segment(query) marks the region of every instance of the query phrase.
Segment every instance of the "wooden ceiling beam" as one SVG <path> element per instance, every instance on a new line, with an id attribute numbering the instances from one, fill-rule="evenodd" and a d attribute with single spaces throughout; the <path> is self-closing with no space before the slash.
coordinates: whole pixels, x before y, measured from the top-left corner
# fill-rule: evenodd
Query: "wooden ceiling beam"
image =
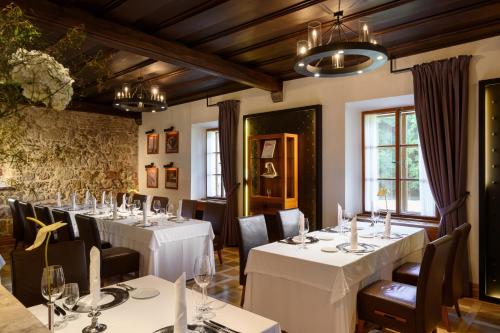
<path id="1" fill-rule="evenodd" d="M 64 29 L 83 24 L 88 37 L 97 40 L 110 47 L 126 51 L 183 67 L 200 70 L 210 74 L 253 87 L 273 92 L 282 90 L 282 81 L 261 72 L 231 62 L 223 59 L 218 56 L 197 51 L 178 43 L 165 40 L 95 16 L 86 11 L 80 9 L 60 6 L 45 0 L 19 0 L 15 3 L 22 7 L 28 17 L 34 21 L 49 25 L 55 28 Z M 1 0 L 2 5 L 7 5 L 10 0 Z"/>
<path id="2" fill-rule="evenodd" d="M 115 116 L 134 119 L 140 119 L 141 115 L 140 113 L 120 111 L 120 110 L 114 108 L 110 105 L 106 105 L 88 102 L 76 100 L 73 100 L 66 110 L 70 112 L 73 111 L 83 112 L 87 112 L 106 115 L 111 116 Z"/>
<path id="3" fill-rule="evenodd" d="M 201 91 L 201 92 L 178 97 L 170 100 L 168 102 L 169 107 L 203 99 L 222 95 L 238 91 L 244 90 L 249 88 L 235 82 L 230 82 L 232 83 L 227 84 L 205 91 Z"/>

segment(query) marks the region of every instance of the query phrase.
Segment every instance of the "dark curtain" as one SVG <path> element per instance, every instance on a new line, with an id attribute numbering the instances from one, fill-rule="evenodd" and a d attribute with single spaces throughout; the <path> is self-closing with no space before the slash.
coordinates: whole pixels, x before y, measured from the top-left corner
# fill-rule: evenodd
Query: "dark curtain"
<path id="1" fill-rule="evenodd" d="M 440 236 L 452 233 L 455 228 L 466 222 L 466 208 L 465 203 L 468 193 L 466 189 L 467 170 L 468 89 L 470 56 L 460 56 L 458 57 L 414 66 L 412 70 L 413 78 L 416 116 L 423 158 L 429 181 L 430 187 L 441 217 L 439 232 Z M 469 262 L 467 258 L 463 272 L 467 275 L 464 287 L 464 292 L 469 293 Z"/>
<path id="2" fill-rule="evenodd" d="M 238 214 L 238 210 L 237 189 L 240 183 L 237 183 L 236 166 L 237 130 L 239 116 L 239 110 L 240 102 L 236 100 L 228 100 L 217 103 L 219 110 L 219 137 L 222 181 L 226 192 L 226 211 L 223 231 L 224 237 L 224 244 L 230 246 L 238 245 L 238 231 L 236 222 Z"/>

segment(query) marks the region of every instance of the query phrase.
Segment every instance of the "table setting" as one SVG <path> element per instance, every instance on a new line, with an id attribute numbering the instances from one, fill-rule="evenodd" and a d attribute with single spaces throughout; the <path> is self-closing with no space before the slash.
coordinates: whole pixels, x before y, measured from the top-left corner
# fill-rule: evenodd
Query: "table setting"
<path id="1" fill-rule="evenodd" d="M 391 279 L 393 268 L 406 261 L 420 261 L 422 252 L 428 240 L 424 229 L 391 224 L 390 214 L 380 223 L 358 221 L 357 216 L 341 213 L 339 220 L 341 225 L 307 232 L 307 224 L 302 228 L 303 221 L 299 220 L 299 238 L 306 240 L 315 239 L 311 242 L 295 244 L 286 240 L 268 244 L 254 248 L 250 251 L 245 271 L 247 278 L 244 308 L 279 322 L 283 329 L 290 333 L 311 331 L 332 332 L 354 332 L 356 316 L 356 297 L 358 289 L 380 278 Z M 301 302 L 295 302 L 294 297 L 300 297 Z M 266 296 L 273 293 L 272 299 Z"/>

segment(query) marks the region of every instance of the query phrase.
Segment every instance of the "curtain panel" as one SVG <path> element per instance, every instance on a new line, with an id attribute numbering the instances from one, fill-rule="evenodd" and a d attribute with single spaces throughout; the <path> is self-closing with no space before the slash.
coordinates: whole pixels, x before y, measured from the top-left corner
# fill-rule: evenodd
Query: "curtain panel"
<path id="1" fill-rule="evenodd" d="M 466 187 L 467 173 L 467 142 L 469 75 L 469 65 L 471 56 L 464 55 L 458 57 L 417 65 L 412 68 L 417 123 L 425 167 L 428 177 L 431 190 L 441 216 L 439 231 L 440 236 L 452 233 L 454 229 L 467 221 L 465 202 L 468 194 Z M 468 257 L 463 271 L 467 273 L 464 289 L 467 294 L 469 290 Z"/>
<path id="2" fill-rule="evenodd" d="M 238 210 L 237 189 L 239 185 L 237 181 L 236 167 L 237 143 L 237 131 L 239 116 L 239 112 L 240 102 L 236 100 L 228 100 L 217 103 L 219 110 L 219 137 L 221 168 L 222 180 L 226 193 L 226 209 L 223 232 L 224 244 L 230 246 L 238 245 L 238 235 L 237 222 Z"/>

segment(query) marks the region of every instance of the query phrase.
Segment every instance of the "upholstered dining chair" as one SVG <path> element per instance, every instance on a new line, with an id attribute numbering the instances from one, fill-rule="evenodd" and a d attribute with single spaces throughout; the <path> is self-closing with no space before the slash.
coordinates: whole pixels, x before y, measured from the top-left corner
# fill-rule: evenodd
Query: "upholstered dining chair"
<path id="1" fill-rule="evenodd" d="M 240 283 L 243 287 L 241 302 L 241 307 L 244 302 L 246 281 L 245 268 L 249 253 L 252 248 L 267 244 L 269 241 L 265 218 L 263 214 L 259 215 L 238 218 L 239 242 L 240 270 Z"/>
<path id="2" fill-rule="evenodd" d="M 43 269 L 45 265 L 44 247 L 42 246 L 34 250 L 28 251 L 21 249 L 14 250 L 11 254 L 12 262 L 12 287 L 13 295 L 27 307 L 47 302 L 42 296 L 40 286 Z M 88 276 L 84 243 L 81 241 L 73 241 L 69 242 L 60 242 L 48 245 L 48 255 L 49 265 L 61 265 L 63 269 L 65 280 L 69 282 L 76 282 L 79 286 L 80 294 L 88 293 L 89 289 L 88 282 Z"/>
<path id="3" fill-rule="evenodd" d="M 196 200 L 182 199 L 182 206 L 181 215 L 182 217 L 191 219 L 195 218 L 196 212 L 196 206 L 197 202 Z"/>
<path id="4" fill-rule="evenodd" d="M 464 283 L 463 264 L 467 255 L 467 244 L 471 226 L 469 223 L 464 223 L 453 231 L 452 235 L 453 241 L 445 271 L 445 275 L 442 289 L 443 293 L 442 300 L 442 321 L 447 330 L 450 331 L 450 327 L 448 315 L 448 307 L 454 307 L 458 316 L 461 317 L 458 301 L 462 296 L 464 291 L 463 289 Z M 399 282 L 417 286 L 421 267 L 419 263 L 408 262 L 397 268 L 393 273 L 393 280 Z"/>
<path id="5" fill-rule="evenodd" d="M 68 211 L 61 210 L 57 209 L 52 209 L 52 217 L 54 222 L 62 222 L 67 224 L 63 227 L 62 227 L 56 231 L 58 241 L 68 241 L 75 240 L 75 234 L 73 225 L 70 214 Z"/>
<path id="6" fill-rule="evenodd" d="M 18 209 L 18 200 L 13 198 L 8 198 L 8 203 L 13 221 L 13 237 L 15 240 L 15 249 L 17 248 L 18 244 L 24 240 L 24 226 L 23 222 L 20 217 Z"/>
<path id="7" fill-rule="evenodd" d="M 151 203 L 151 211 L 154 211 L 153 204 L 156 200 L 159 200 L 160 202 L 161 208 L 165 209 L 166 212 L 167 208 L 167 207 L 169 200 L 167 197 L 155 196 L 153 196 Z"/>
<path id="8" fill-rule="evenodd" d="M 36 223 L 35 223 L 26 219 L 29 217 L 35 218 L 36 217 L 34 209 L 32 204 L 28 202 L 18 201 L 18 205 L 17 205 L 20 218 L 24 227 L 24 246 L 29 246 L 34 242 L 38 228 Z"/>
<path id="9" fill-rule="evenodd" d="M 119 193 L 121 192 L 117 193 L 116 200 L 118 206 L 121 206 L 122 205 L 123 197 L 123 195 L 126 193 Z"/>
<path id="10" fill-rule="evenodd" d="M 139 207 L 142 211 L 143 208 L 143 204 L 147 201 L 147 195 L 145 195 L 135 193 L 134 192 L 132 200 L 134 200 L 132 201 L 139 200 L 141 204 L 141 206 Z"/>
<path id="11" fill-rule="evenodd" d="M 206 202 L 204 207 L 203 214 L 203 220 L 211 223 L 213 231 L 215 236 L 213 242 L 214 250 L 217 251 L 218 256 L 220 264 L 224 263 L 222 259 L 223 239 L 223 234 L 222 236 L 224 218 L 225 216 L 226 204 L 220 203 L 210 202 Z"/>
<path id="12" fill-rule="evenodd" d="M 440 321 L 441 293 L 435 291 L 441 289 L 445 271 L 445 267 L 453 241 L 452 236 L 444 236 L 430 243 L 426 246 L 421 266 L 420 278 L 416 287 L 411 285 L 399 283 L 394 281 L 378 281 L 362 289 L 357 295 L 358 323 L 358 332 L 364 332 L 364 322 L 368 321 L 399 332 L 412 333 L 437 333 L 437 327 Z"/>
<path id="13" fill-rule="evenodd" d="M 137 251 L 123 247 L 114 247 L 106 249 L 102 249 L 102 244 L 99 232 L 95 218 L 78 214 L 75 217 L 80 236 L 80 239 L 84 240 L 87 259 L 87 268 L 89 265 L 90 257 L 90 249 L 94 246 L 100 250 L 101 254 L 101 278 L 108 278 L 114 276 L 121 276 L 133 272 L 137 278 L 139 275 L 139 254 Z"/>
<path id="14" fill-rule="evenodd" d="M 54 223 L 53 222 L 50 210 L 48 207 L 43 206 L 39 205 L 35 205 L 34 208 L 36 216 L 36 218 L 42 222 L 47 225 L 50 224 Z"/>
<path id="15" fill-rule="evenodd" d="M 292 208 L 294 209 L 279 210 L 277 214 L 277 218 L 279 231 L 279 235 L 280 239 L 282 239 L 299 235 L 299 228 L 300 210 L 297 208 Z"/>

